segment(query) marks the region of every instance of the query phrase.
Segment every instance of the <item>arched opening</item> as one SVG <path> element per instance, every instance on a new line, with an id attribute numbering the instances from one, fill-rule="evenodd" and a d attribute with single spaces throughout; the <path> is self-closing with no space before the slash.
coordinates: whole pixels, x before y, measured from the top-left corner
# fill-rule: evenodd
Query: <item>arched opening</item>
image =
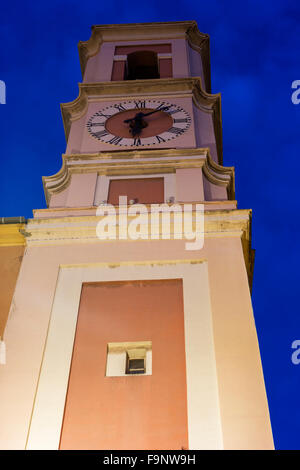
<path id="1" fill-rule="evenodd" d="M 157 53 L 150 51 L 139 51 L 128 54 L 127 59 L 127 64 L 125 78 L 126 80 L 149 79 L 155 79 L 160 78 L 158 64 Z"/>

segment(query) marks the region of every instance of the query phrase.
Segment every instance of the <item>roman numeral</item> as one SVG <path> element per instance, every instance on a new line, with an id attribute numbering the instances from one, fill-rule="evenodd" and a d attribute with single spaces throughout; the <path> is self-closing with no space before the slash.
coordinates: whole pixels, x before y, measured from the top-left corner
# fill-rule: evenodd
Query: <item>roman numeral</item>
<path id="1" fill-rule="evenodd" d="M 99 112 L 97 113 L 96 114 L 96 115 L 101 116 L 106 118 L 110 118 L 111 116 L 112 115 L 108 115 L 101 113 L 103 112 Z"/>
<path id="2" fill-rule="evenodd" d="M 124 138 L 116 136 L 114 137 L 110 140 L 109 139 L 108 143 L 118 145 L 121 141 Z"/>
<path id="3" fill-rule="evenodd" d="M 114 107 L 119 111 L 126 111 L 126 107 L 125 109 L 124 106 L 121 104 L 115 104 Z"/>
<path id="4" fill-rule="evenodd" d="M 188 121 L 188 119 L 187 118 L 183 118 L 181 119 L 174 119 L 174 121 L 172 122 L 177 123 L 187 123 Z"/>
<path id="5" fill-rule="evenodd" d="M 177 113 L 181 111 L 178 109 L 172 109 L 174 110 L 170 110 L 166 111 L 169 112 L 167 113 L 171 115 Z"/>
<path id="6" fill-rule="evenodd" d="M 105 130 L 102 131 L 96 132 L 95 131 L 94 135 L 99 138 L 103 137 L 107 135 L 109 135 L 109 133 Z"/>
<path id="7" fill-rule="evenodd" d="M 161 137 L 157 135 L 156 138 L 158 142 L 158 143 L 165 142 L 165 141 L 166 140 Z"/>
<path id="8" fill-rule="evenodd" d="M 146 107 L 146 105 L 145 101 L 134 101 L 135 105 L 136 108 L 138 109 L 142 109 Z"/>
<path id="9" fill-rule="evenodd" d="M 154 108 L 157 110 L 166 110 L 171 106 L 165 106 L 165 102 L 161 103 L 158 107 Z"/>
<path id="10" fill-rule="evenodd" d="M 138 146 L 142 145 L 141 140 L 139 137 L 138 138 L 134 138 L 134 141 L 133 146 Z"/>
<path id="11" fill-rule="evenodd" d="M 169 129 L 168 132 L 176 135 L 176 136 L 181 134 L 184 130 L 180 128 L 174 127 L 173 127 Z"/>
<path id="12" fill-rule="evenodd" d="M 97 123 L 90 123 L 89 122 L 88 127 L 93 127 L 95 126 L 100 127 L 105 125 L 104 121 L 103 123 L 95 122 Z"/>

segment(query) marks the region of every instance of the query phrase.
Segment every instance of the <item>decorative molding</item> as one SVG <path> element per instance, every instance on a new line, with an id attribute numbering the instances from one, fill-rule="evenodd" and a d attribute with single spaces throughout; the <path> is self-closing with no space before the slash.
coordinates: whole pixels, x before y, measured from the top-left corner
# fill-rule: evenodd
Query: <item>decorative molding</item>
<path id="1" fill-rule="evenodd" d="M 73 214 L 82 216 L 91 215 L 91 216 L 96 215 L 97 206 L 93 205 L 88 207 L 60 207 L 41 209 L 34 209 L 33 214 L 35 219 L 42 219 L 60 217 L 69 216 Z M 232 210 L 237 208 L 237 200 L 221 200 L 219 201 L 197 201 L 198 203 L 202 203 L 206 211 L 215 210 Z M 197 203 L 194 200 L 193 203 Z"/>
<path id="2" fill-rule="evenodd" d="M 248 230 L 243 233 L 242 240 L 242 245 L 245 262 L 246 267 L 247 271 L 250 292 L 252 292 L 253 276 L 254 271 L 255 251 L 252 247 L 252 211 L 249 211 L 249 215 Z"/>
<path id="3" fill-rule="evenodd" d="M 226 186 L 229 198 L 234 200 L 234 168 L 221 166 L 213 161 L 208 148 L 198 148 L 194 149 L 168 149 L 138 150 L 115 152 L 103 152 L 96 154 L 62 154 L 62 166 L 57 174 L 47 177 L 43 177 L 44 190 L 47 203 L 48 205 L 52 195 L 60 192 L 67 188 L 70 183 L 72 174 L 95 172 L 105 175 L 128 175 L 166 173 L 173 173 L 179 168 L 184 168 L 203 167 L 204 173 L 208 180 L 214 184 L 219 185 Z"/>
<path id="4" fill-rule="evenodd" d="M 43 177 L 44 188 L 47 202 L 48 202 L 52 194 L 58 193 L 65 189 L 70 182 L 71 174 L 80 173 L 97 172 L 98 174 L 111 175 L 159 173 L 175 172 L 178 167 L 198 167 L 203 165 L 203 161 L 210 150 L 206 148 L 201 148 L 197 149 L 172 149 L 138 150 L 115 152 L 102 152 L 98 154 L 62 154 L 63 163 L 61 168 L 57 174 L 47 177 Z"/>
<path id="5" fill-rule="evenodd" d="M 25 230 L 27 224 L 0 224 L 0 247 L 7 246 L 24 246 L 26 243 L 25 238 L 27 233 Z"/>
<path id="6" fill-rule="evenodd" d="M 113 60 L 116 61 L 126 61 L 127 59 L 127 55 L 114 55 L 114 56 Z"/>
<path id="7" fill-rule="evenodd" d="M 99 221 L 108 216 L 68 216 L 64 217 L 43 219 L 31 219 L 28 221 L 27 230 L 30 235 L 26 240 L 28 246 L 51 245 L 56 245 L 68 243 L 107 243 L 98 238 L 96 232 L 96 227 Z M 205 211 L 205 236 L 210 238 L 231 236 L 244 237 L 245 241 L 249 242 L 251 237 L 250 232 L 251 210 L 234 210 L 225 210 Z M 171 220 L 170 227 L 171 237 L 176 231 L 176 222 L 174 222 L 174 214 L 171 212 Z M 144 214 L 145 223 L 148 222 L 148 214 Z M 118 239 L 114 240 L 109 240 L 107 242 L 118 243 Z M 128 221 L 137 217 L 128 215 Z M 161 241 L 162 240 L 143 240 L 149 242 Z M 177 203 L 179 205 L 183 207 L 184 203 Z M 195 216 L 195 209 L 191 211 Z M 116 207 L 116 213 L 118 213 L 118 207 Z M 129 238 L 128 243 L 132 242 Z"/>
<path id="8" fill-rule="evenodd" d="M 207 157 L 203 166 L 202 169 L 203 172 L 208 181 L 218 186 L 226 186 L 228 198 L 230 200 L 235 200 L 235 174 L 234 167 L 225 167 L 216 163 L 212 158 L 208 151 Z"/>
<path id="9" fill-rule="evenodd" d="M 173 55 L 172 53 L 159 53 L 158 52 L 157 57 L 159 60 L 168 59 L 172 59 Z"/>
<path id="10" fill-rule="evenodd" d="M 202 59 L 203 71 L 205 80 L 206 90 L 211 94 L 211 82 L 210 59 L 210 52 L 209 35 L 200 32 L 196 22 L 192 22 L 191 26 L 187 29 L 186 36 L 189 46 L 197 52 L 199 53 Z"/>
<path id="11" fill-rule="evenodd" d="M 109 342 L 107 346 L 107 350 L 108 352 L 117 353 L 127 351 L 125 350 L 136 349 L 141 348 L 147 350 L 151 350 L 152 348 L 152 342 L 150 341 L 139 341 L 137 342 Z"/>

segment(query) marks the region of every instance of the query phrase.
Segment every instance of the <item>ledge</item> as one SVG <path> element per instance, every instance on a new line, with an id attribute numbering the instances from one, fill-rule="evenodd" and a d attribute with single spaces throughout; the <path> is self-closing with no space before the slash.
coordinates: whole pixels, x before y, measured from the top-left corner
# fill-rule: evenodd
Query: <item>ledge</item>
<path id="1" fill-rule="evenodd" d="M 179 168 L 185 168 L 202 167 L 206 177 L 211 183 L 222 186 L 226 186 L 229 199 L 235 199 L 234 176 L 234 167 L 224 167 L 214 162 L 210 155 L 209 148 L 189 148 L 187 149 L 167 149 L 120 151 L 121 152 L 103 152 L 96 154 L 62 154 L 62 166 L 58 173 L 54 175 L 42 178 L 46 200 L 48 205 L 52 194 L 60 192 L 67 188 L 70 183 L 72 174 L 95 172 L 105 175 L 147 174 L 164 173 L 173 173 Z"/>
<path id="2" fill-rule="evenodd" d="M 25 233 L 26 224 L 0 224 L 0 247 L 7 246 L 22 246 L 26 244 L 25 237 L 26 231 Z"/>

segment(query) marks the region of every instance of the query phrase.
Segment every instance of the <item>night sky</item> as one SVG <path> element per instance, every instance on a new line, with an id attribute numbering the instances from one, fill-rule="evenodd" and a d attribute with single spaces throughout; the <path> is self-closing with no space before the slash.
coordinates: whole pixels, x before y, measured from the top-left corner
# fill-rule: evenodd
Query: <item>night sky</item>
<path id="1" fill-rule="evenodd" d="M 170 0 L 90 1 L 52 0 L 52 2 L 7 2 L 1 12 L 0 42 L 0 80 L 5 81 L 7 89 L 7 103 L 0 106 L 0 158 L 1 163 L 0 216 L 19 216 L 32 217 L 32 209 L 46 207 L 41 176 L 55 174 L 61 168 L 61 155 L 65 150 L 65 140 L 59 103 L 73 101 L 78 95 L 78 82 L 82 80 L 77 49 L 77 41 L 89 39 L 92 24 L 196 20 L 201 31 L 210 35 L 211 49 L 212 93 L 222 93 L 224 166 L 235 166 L 238 208 L 253 208 L 253 247 L 256 251 L 253 290 L 253 305 L 261 352 L 275 444 L 277 449 L 300 449 L 300 421 L 299 390 L 300 366 L 291 363 L 292 342 L 300 338 L 299 305 L 299 244 L 300 106 L 291 102 L 291 83 L 300 78 L 300 5 L 298 1 L 206 1 Z"/>

